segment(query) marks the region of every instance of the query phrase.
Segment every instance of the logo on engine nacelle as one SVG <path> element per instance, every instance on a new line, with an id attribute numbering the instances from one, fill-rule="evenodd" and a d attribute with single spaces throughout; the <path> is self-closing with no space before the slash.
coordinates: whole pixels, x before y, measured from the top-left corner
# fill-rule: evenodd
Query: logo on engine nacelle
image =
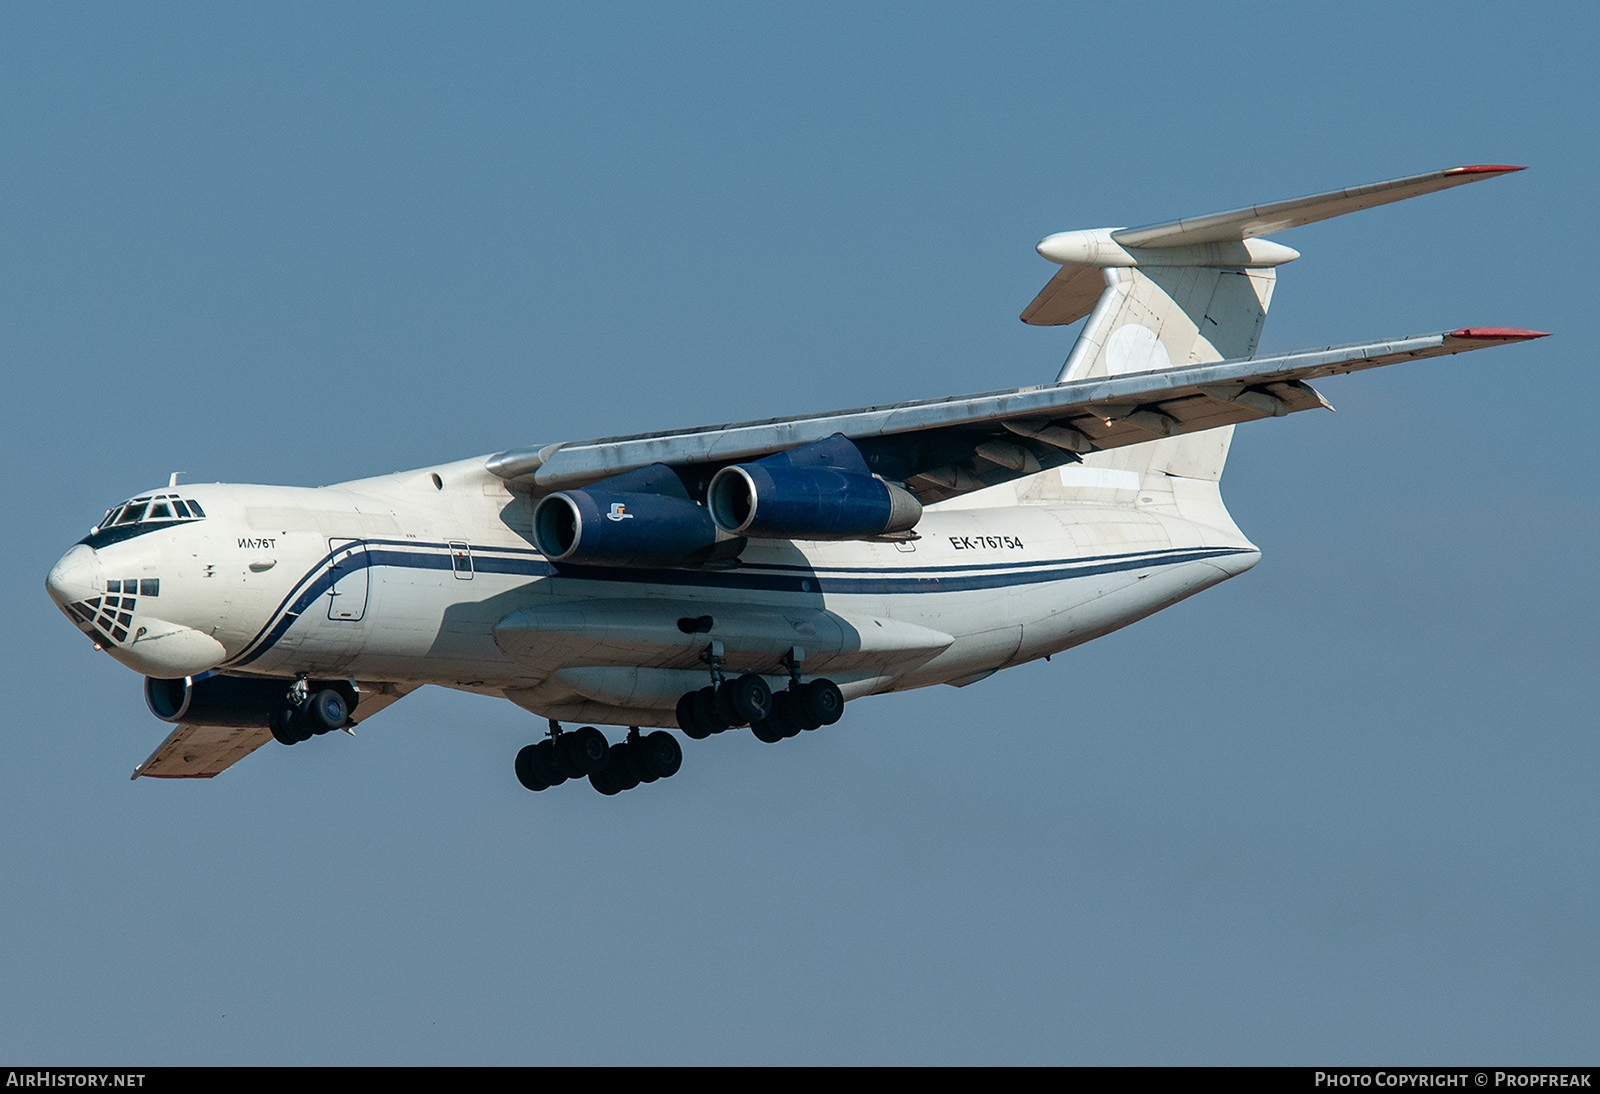
<path id="1" fill-rule="evenodd" d="M 621 521 L 627 519 L 633 519 L 634 515 L 625 511 L 625 505 L 622 503 L 613 503 L 607 515 L 607 519 L 614 521 Z"/>

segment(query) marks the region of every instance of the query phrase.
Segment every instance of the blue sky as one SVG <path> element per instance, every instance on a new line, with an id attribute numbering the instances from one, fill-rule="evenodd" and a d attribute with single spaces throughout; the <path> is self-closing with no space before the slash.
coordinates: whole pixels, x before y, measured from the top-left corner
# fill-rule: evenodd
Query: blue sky
<path id="1" fill-rule="evenodd" d="M 0 773 L 0 1061 L 12 1063 L 1546 1063 L 1593 1059 L 1600 1019 L 1595 580 L 1593 213 L 1596 18 L 1590 5 L 1343 5 L 1335 9 L 1155 4 L 1077 12 L 1063 5 L 190 5 L 9 4 L 0 15 L 0 343 L 12 392 L 2 411 L 11 492 L 3 648 L 11 701 Z M 210 783 L 127 781 L 162 735 L 130 673 L 92 651 L 43 593 L 48 565 L 111 504 L 180 470 L 188 480 L 320 484 L 529 444 L 1037 383 L 1053 378 L 1072 337 L 1015 318 L 1052 271 L 1031 246 L 1053 230 L 1157 221 L 1471 162 L 1528 163 L 1527 173 L 1283 234 L 1305 257 L 1282 271 L 1262 347 L 1273 351 L 1482 323 L 1554 330 L 1543 342 L 1326 382 L 1338 414 L 1304 414 L 1239 430 L 1223 493 L 1265 559 L 1248 575 L 1092 645 L 972 686 L 864 700 L 835 728 L 771 747 L 740 733 L 689 746 L 679 777 L 611 799 L 574 786 L 534 797 L 515 784 L 510 759 L 543 725 L 510 704 L 439 691 L 412 696 L 350 738 L 263 750 Z"/>

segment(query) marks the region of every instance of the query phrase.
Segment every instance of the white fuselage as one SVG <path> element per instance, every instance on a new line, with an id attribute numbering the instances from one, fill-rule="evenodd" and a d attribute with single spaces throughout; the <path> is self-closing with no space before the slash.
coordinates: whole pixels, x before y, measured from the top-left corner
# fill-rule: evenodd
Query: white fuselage
<path id="1" fill-rule="evenodd" d="M 1216 504 L 1220 517 L 1201 524 L 1176 506 L 1015 499 L 1024 492 L 1007 486 L 1002 505 L 980 495 L 928 508 L 913 540 L 830 542 L 750 541 L 735 565 L 655 570 L 554 566 L 531 544 L 531 502 L 485 470 L 482 459 L 317 489 L 219 484 L 178 488 L 206 514 L 94 546 L 76 545 L 50 575 L 51 594 L 113 657 L 142 674 L 167 679 L 207 673 L 438 685 L 500 695 L 550 718 L 634 725 L 672 725 L 676 698 L 710 680 L 705 655 L 715 641 L 727 671 L 787 678 L 784 656 L 799 657 L 804 673 L 835 679 L 846 698 L 937 683 L 965 683 L 1108 633 L 1249 568 L 1260 556 Z"/>

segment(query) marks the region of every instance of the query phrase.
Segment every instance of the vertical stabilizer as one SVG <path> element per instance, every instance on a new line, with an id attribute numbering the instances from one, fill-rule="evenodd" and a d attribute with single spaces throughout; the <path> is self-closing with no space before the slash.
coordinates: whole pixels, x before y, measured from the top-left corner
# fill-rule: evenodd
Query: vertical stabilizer
<path id="1" fill-rule="evenodd" d="M 1062 267 L 1021 314 L 1024 322 L 1044 326 L 1069 324 L 1089 315 L 1057 382 L 1248 357 L 1255 352 L 1274 286 L 1275 268 L 1300 256 L 1293 250 L 1262 236 L 1363 209 L 1520 171 L 1513 165 L 1478 164 L 1142 227 L 1070 231 L 1048 236 L 1037 244 L 1038 254 Z M 1062 469 L 1060 487 L 1030 484 L 1029 495 L 1104 502 L 1111 483 L 1119 483 L 1125 500 L 1165 492 L 1171 478 L 1215 483 L 1221 475 L 1231 437 L 1231 427 L 1171 439 L 1153 432 L 1151 442 L 1085 456 L 1082 465 Z"/>
<path id="2" fill-rule="evenodd" d="M 1189 365 L 1252 356 L 1257 346 L 1275 284 L 1274 268 L 1152 267 L 1107 267 L 1103 272 L 1105 287 L 1056 382 Z M 1213 481 L 1221 476 L 1232 434 L 1232 426 L 1182 437 L 1153 439 L 1150 443 L 1086 457 L 1085 466 L 1113 468 L 1143 474 L 1147 471 Z"/>

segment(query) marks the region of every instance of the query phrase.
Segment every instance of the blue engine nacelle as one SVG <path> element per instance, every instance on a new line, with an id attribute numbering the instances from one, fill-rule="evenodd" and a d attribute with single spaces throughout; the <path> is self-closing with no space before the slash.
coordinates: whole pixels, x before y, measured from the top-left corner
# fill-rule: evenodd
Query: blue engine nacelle
<path id="1" fill-rule="evenodd" d="M 604 566 L 659 566 L 694 565 L 736 554 L 744 542 L 719 533 L 706 509 L 690 498 L 681 480 L 669 467 L 657 464 L 582 488 L 558 492 L 541 499 L 533 514 L 533 537 L 537 546 L 551 561 Z"/>
<path id="2" fill-rule="evenodd" d="M 240 728 L 267 727 L 273 714 L 287 707 L 293 681 L 285 679 L 268 679 L 207 675 L 174 679 L 145 678 L 144 692 L 147 706 L 156 717 L 166 722 Z M 308 682 L 309 693 L 330 689 L 340 692 L 353 712 L 359 696 L 347 681 L 328 682 Z"/>
<path id="3" fill-rule="evenodd" d="M 912 494 L 873 475 L 858 448 L 840 433 L 829 438 L 749 463 L 726 466 L 713 477 L 707 491 L 707 507 L 718 527 L 729 533 L 766 538 L 831 540 L 867 538 L 911 530 L 921 518 L 922 506 Z"/>

